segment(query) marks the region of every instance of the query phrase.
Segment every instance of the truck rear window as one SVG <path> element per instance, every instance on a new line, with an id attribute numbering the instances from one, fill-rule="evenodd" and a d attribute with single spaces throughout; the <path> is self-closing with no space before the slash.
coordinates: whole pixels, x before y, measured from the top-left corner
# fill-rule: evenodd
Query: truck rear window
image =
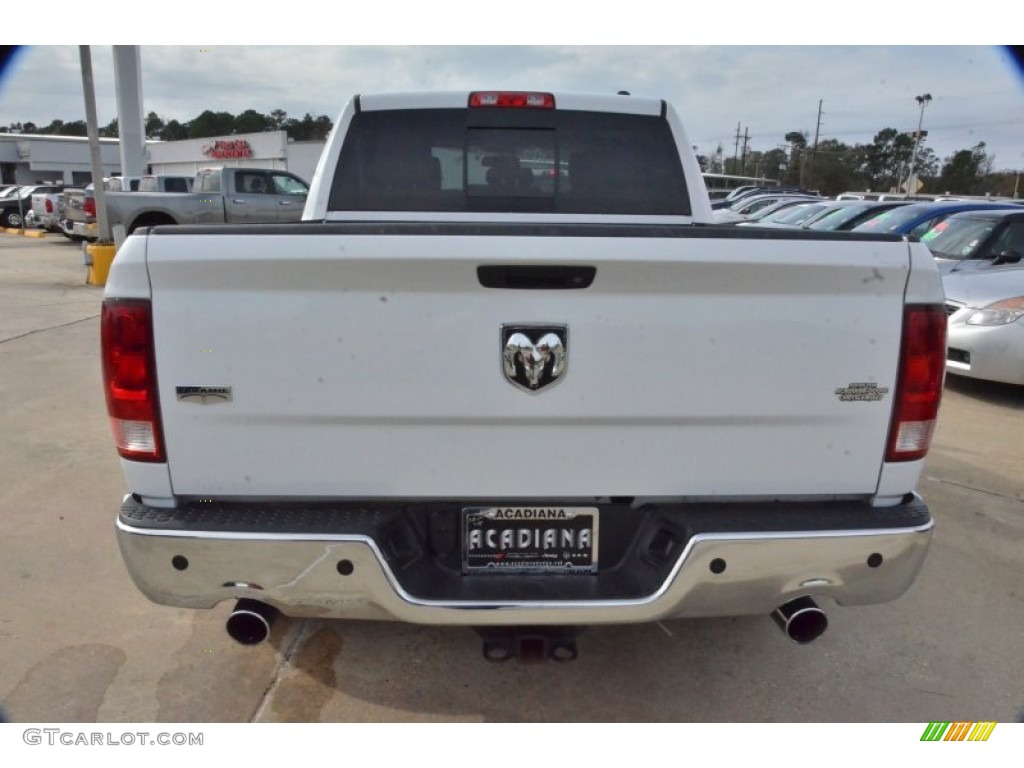
<path id="1" fill-rule="evenodd" d="M 329 201 L 330 211 L 511 212 L 676 215 L 691 214 L 682 166 L 667 121 L 656 116 L 554 110 L 550 111 L 491 109 L 484 113 L 463 109 L 368 111 L 355 115 L 346 136 Z"/>

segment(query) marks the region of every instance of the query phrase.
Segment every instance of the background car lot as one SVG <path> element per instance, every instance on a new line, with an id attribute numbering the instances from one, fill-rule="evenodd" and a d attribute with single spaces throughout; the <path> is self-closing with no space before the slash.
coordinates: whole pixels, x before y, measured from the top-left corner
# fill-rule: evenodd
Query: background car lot
<path id="1" fill-rule="evenodd" d="M 149 604 L 132 586 L 116 551 L 111 503 L 124 489 L 111 441 L 100 383 L 97 325 L 101 290 L 85 285 L 80 248 L 58 236 L 40 240 L 0 235 L 0 504 L 6 523 L 0 546 L 0 697 L 12 719 L 23 722 L 420 721 L 847 721 L 1016 720 L 1024 708 L 1024 653 L 1024 493 L 1018 468 L 1024 464 L 1024 389 L 951 378 L 922 487 L 938 525 L 921 577 L 907 595 L 888 605 L 830 610 L 830 630 L 812 646 L 798 647 L 785 639 L 767 616 L 588 629 L 580 638 L 580 659 L 567 665 L 493 665 L 482 660 L 478 639 L 468 630 L 357 622 L 284 621 L 275 626 L 271 642 L 255 648 L 237 647 L 223 632 L 228 604 L 209 612 L 178 611 Z"/>

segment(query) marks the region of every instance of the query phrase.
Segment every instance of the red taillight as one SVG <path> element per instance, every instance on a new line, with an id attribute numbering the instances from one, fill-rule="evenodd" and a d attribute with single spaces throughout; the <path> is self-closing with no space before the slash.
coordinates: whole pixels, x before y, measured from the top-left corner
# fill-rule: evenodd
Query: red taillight
<path id="1" fill-rule="evenodd" d="M 491 107 L 553 109 L 555 105 L 554 96 L 549 93 L 527 92 L 472 92 L 470 96 L 469 107 Z"/>
<path id="2" fill-rule="evenodd" d="M 53 204 L 51 200 L 47 198 L 45 201 L 45 210 L 47 214 L 52 214 L 54 210 L 53 208 Z"/>
<path id="3" fill-rule="evenodd" d="M 947 316 L 943 305 L 913 305 L 905 308 L 899 370 L 895 394 L 895 402 L 886 456 L 886 462 L 919 460 L 927 454 L 934 431 L 942 392 L 945 371 Z"/>
<path id="4" fill-rule="evenodd" d="M 147 300 L 125 299 L 104 300 L 101 317 L 101 342 L 104 386 L 109 416 L 119 454 L 124 458 L 139 461 L 163 462 L 165 458 L 160 418 L 155 362 L 151 303 Z"/>
<path id="5" fill-rule="evenodd" d="M 85 197 L 83 204 L 83 210 L 86 215 L 94 217 L 96 216 L 96 207 L 95 198 Z"/>

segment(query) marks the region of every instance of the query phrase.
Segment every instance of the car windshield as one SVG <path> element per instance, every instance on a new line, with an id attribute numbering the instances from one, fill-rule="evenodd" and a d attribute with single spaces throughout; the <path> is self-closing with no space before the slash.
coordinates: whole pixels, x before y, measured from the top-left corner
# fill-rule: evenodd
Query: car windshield
<path id="1" fill-rule="evenodd" d="M 813 216 L 823 211 L 827 207 L 828 203 L 801 203 L 794 206 L 777 211 L 763 218 L 761 222 L 767 222 L 790 225 L 797 225 L 801 224 Z"/>
<path id="2" fill-rule="evenodd" d="M 753 213 L 748 217 L 748 221 L 756 221 L 780 212 L 793 206 L 797 202 L 792 200 L 780 200 Z"/>
<path id="3" fill-rule="evenodd" d="M 857 225 L 852 231 L 889 232 L 897 230 L 927 214 L 931 209 L 925 205 L 907 205 L 887 210 Z"/>
<path id="4" fill-rule="evenodd" d="M 871 207 L 871 204 L 855 205 L 857 204 L 843 207 L 830 211 L 806 224 L 807 228 L 818 230 L 833 230 L 838 228 L 852 219 L 860 215 Z"/>
<path id="5" fill-rule="evenodd" d="M 999 222 L 992 219 L 958 218 L 953 216 L 939 223 L 921 237 L 921 241 L 925 242 L 935 258 L 962 260 L 974 258 L 979 245 L 983 243 Z"/>

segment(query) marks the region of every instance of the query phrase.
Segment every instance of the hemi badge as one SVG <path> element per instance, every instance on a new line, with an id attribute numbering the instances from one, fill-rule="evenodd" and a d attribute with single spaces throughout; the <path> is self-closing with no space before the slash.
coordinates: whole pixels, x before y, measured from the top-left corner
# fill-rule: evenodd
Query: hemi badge
<path id="1" fill-rule="evenodd" d="M 230 402 L 233 400 L 232 393 L 232 387 L 228 386 L 177 386 L 176 391 L 178 401 L 207 405 Z"/>

